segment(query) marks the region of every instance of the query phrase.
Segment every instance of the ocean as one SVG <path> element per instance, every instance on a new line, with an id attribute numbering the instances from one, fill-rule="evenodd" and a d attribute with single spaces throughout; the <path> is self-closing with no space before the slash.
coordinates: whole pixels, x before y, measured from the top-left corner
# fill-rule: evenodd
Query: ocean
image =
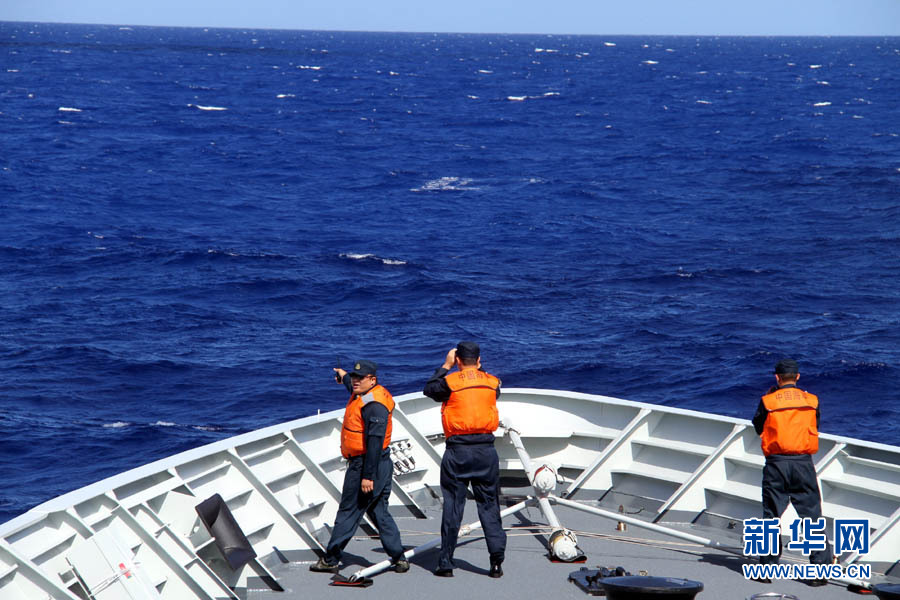
<path id="1" fill-rule="evenodd" d="M 484 367 L 509 386 L 567 389 L 750 419 L 782 356 L 800 361 L 801 386 L 821 397 L 822 431 L 900 446 L 900 102 L 900 38 L 777 38 L 423 34 L 201 29 L 0 23 L 0 473 L 0 523 L 57 495 L 177 452 L 258 428 L 344 406 L 348 394 L 332 380 L 332 367 L 366 357 L 379 363 L 380 380 L 395 395 L 417 391 L 461 338 L 481 343 Z"/>

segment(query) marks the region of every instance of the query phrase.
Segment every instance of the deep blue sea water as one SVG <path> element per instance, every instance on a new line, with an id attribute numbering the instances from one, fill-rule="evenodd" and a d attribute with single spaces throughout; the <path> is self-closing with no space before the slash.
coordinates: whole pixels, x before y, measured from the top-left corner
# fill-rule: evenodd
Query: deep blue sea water
<path id="1" fill-rule="evenodd" d="M 0 23 L 0 523 L 63 492 L 180 451 L 253 429 L 343 406 L 347 395 L 331 380 L 331 366 L 363 356 L 378 361 L 382 381 L 395 395 L 418 390 L 459 338 L 481 342 L 484 365 L 509 387 L 563 388 L 749 418 L 772 379 L 772 365 L 785 355 L 801 361 L 801 386 L 821 396 L 823 431 L 900 445 L 900 67 L 900 38 L 748 38 L 531 36 L 216 30 Z"/>

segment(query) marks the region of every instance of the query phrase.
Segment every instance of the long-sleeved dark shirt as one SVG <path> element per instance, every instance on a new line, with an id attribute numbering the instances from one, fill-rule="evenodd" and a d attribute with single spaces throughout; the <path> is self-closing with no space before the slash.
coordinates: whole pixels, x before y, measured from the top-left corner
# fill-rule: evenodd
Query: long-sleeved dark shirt
<path id="1" fill-rule="evenodd" d="M 366 442 L 366 452 L 363 459 L 362 479 L 374 480 L 377 467 L 384 453 L 389 453 L 389 450 L 382 450 L 386 433 L 387 423 L 390 416 L 386 407 L 379 402 L 369 402 L 361 408 L 363 423 L 363 435 Z M 352 395 L 353 393 L 351 379 L 347 373 L 341 381 Z"/>
<path id="2" fill-rule="evenodd" d="M 769 412 L 766 408 L 762 400 L 761 399 L 757 409 L 752 419 L 753 424 L 756 432 L 759 436 L 763 433 L 765 422 L 768 416 Z M 778 387 L 773 386 L 767 393 L 772 393 L 778 389 L 789 388 L 796 388 L 796 385 L 791 383 Z M 816 412 L 816 425 L 818 430 L 820 418 L 820 413 L 817 405 Z"/>
<path id="3" fill-rule="evenodd" d="M 452 392 L 446 381 L 446 376 L 450 371 L 440 366 L 426 383 L 423 392 L 427 396 L 438 402 L 442 403 L 448 401 Z M 463 444 L 494 443 L 494 433 L 476 433 L 472 434 L 455 435 L 450 437 L 446 442 L 453 444 Z M 500 388 L 498 387 L 496 391 L 496 397 L 500 398 Z"/>

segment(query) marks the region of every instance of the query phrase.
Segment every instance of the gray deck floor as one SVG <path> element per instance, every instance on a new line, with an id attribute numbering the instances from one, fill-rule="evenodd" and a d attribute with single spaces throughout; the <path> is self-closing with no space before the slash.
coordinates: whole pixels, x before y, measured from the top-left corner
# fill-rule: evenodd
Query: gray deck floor
<path id="1" fill-rule="evenodd" d="M 769 585 L 745 580 L 741 570 L 743 558 L 631 526 L 624 532 L 616 531 L 614 522 L 557 505 L 554 509 L 563 525 L 578 533 L 579 546 L 587 555 L 587 562 L 582 564 L 553 563 L 547 558 L 545 529 L 537 529 L 547 524 L 538 508 L 531 508 L 503 519 L 509 536 L 503 578 L 493 580 L 487 576 L 489 563 L 485 543 L 478 530 L 460 540 L 455 557 L 457 567 L 452 578 L 440 578 L 431 574 L 437 559 L 437 548 L 412 559 L 410 572 L 403 574 L 387 571 L 375 576 L 372 587 L 361 588 L 330 586 L 331 575 L 309 572 L 307 562 L 278 565 L 272 571 L 287 591 L 278 594 L 267 590 L 249 590 L 247 600 L 292 600 L 302 598 L 422 598 L 430 600 L 483 598 L 504 599 L 583 599 L 591 597 L 567 579 L 569 574 L 583 566 L 589 568 L 621 566 L 636 576 L 641 569 L 652 575 L 701 581 L 705 589 L 697 595 L 699 599 L 744 599 L 763 592 L 790 594 L 801 600 L 823 600 L 867 597 L 849 593 L 844 586 L 835 584 L 814 588 L 797 581 L 774 581 Z M 385 556 L 378 540 L 360 535 L 349 543 L 340 574 L 348 576 L 360 569 L 383 560 Z M 439 536 L 440 506 L 427 511 L 428 519 L 397 518 L 405 547 L 417 546 Z M 464 523 L 477 521 L 474 502 L 469 500 Z M 709 530 L 695 531 L 698 536 L 713 537 Z"/>

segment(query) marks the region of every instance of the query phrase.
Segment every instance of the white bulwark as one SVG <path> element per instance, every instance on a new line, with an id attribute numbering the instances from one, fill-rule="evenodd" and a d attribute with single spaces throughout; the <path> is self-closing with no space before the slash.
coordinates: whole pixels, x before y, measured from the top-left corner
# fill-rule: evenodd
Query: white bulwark
<path id="1" fill-rule="evenodd" d="M 222 600 L 246 597 L 246 589 L 278 588 L 277 566 L 316 559 L 328 539 L 338 505 L 346 464 L 340 454 L 341 410 L 261 429 L 160 460 L 53 499 L 0 526 L 0 600 L 195 600 Z M 540 389 L 505 389 L 498 404 L 502 421 L 512 426 L 529 454 L 533 472 L 548 464 L 557 475 L 556 498 L 637 514 L 634 518 L 663 528 L 691 523 L 731 533 L 739 547 L 742 521 L 761 515 L 760 486 L 763 458 L 758 437 L 749 421 L 592 395 Z M 865 520 L 869 525 L 868 553 L 845 552 L 838 563 L 846 575 L 848 565 L 869 565 L 873 575 L 895 568 L 900 552 L 900 448 L 824 434 L 815 458 L 830 538 L 834 519 Z M 417 393 L 397 397 L 393 415 L 394 475 L 391 511 L 396 515 L 422 519 L 440 497 L 439 468 L 444 442 L 438 403 Z M 215 493 L 220 495 L 250 546 L 237 567 L 225 557 L 230 542 L 212 535 L 194 508 Z M 534 495 L 519 454 L 502 429 L 497 431 L 504 494 Z M 781 519 L 785 523 L 797 518 L 790 506 Z"/>

